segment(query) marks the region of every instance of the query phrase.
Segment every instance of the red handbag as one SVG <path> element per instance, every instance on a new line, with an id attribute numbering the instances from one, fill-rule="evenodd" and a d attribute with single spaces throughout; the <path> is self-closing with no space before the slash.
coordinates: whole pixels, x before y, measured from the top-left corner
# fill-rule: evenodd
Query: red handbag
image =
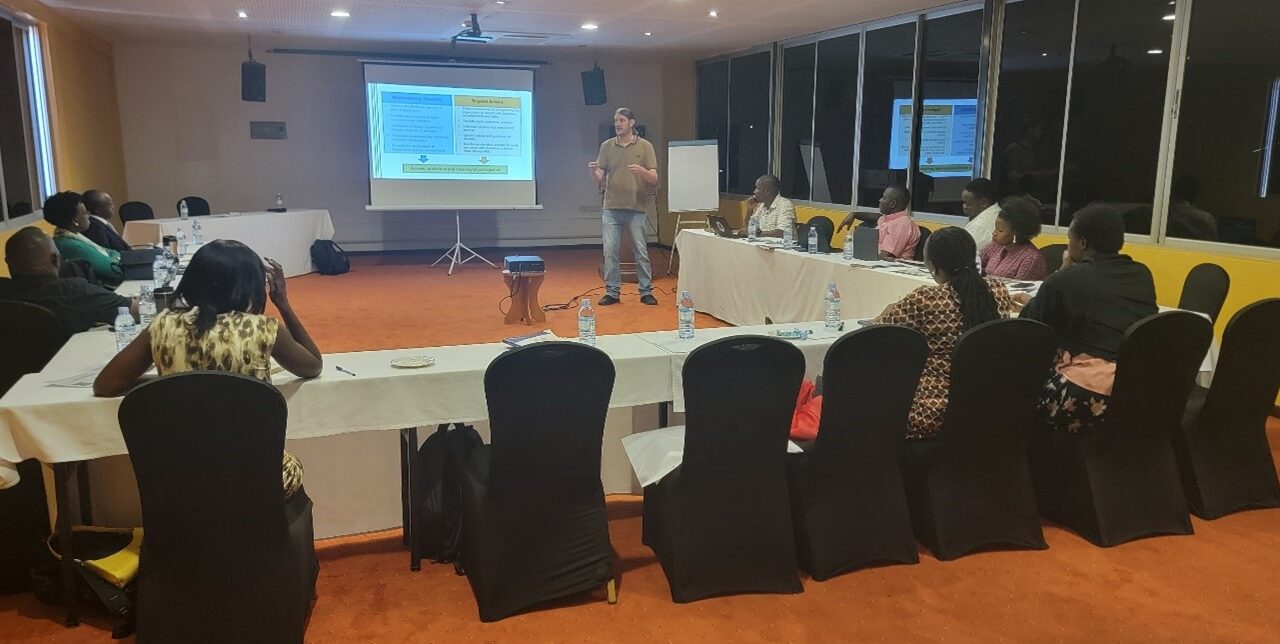
<path id="1" fill-rule="evenodd" d="M 797 441 L 810 441 L 815 440 L 818 433 L 822 404 L 822 394 L 815 395 L 816 387 L 814 381 L 804 380 L 799 391 L 791 425 L 790 438 Z"/>

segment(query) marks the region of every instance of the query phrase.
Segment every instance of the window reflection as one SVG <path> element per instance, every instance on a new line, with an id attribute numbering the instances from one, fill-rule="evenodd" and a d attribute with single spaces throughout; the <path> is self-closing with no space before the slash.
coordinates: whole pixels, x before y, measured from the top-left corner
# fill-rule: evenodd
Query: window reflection
<path id="1" fill-rule="evenodd" d="M 884 189 L 890 185 L 906 183 L 911 131 L 910 118 L 902 119 L 903 109 L 909 115 L 912 95 L 916 29 L 915 22 L 884 28 L 866 32 L 861 130 L 860 171 L 858 187 L 858 206 L 876 207 Z"/>
<path id="2" fill-rule="evenodd" d="M 810 199 L 811 149 L 813 125 L 813 101 L 815 57 L 815 45 L 811 43 L 784 49 L 783 58 L 783 85 L 780 148 L 778 152 L 782 195 L 795 199 Z"/>
<path id="3" fill-rule="evenodd" d="M 960 195 L 965 184 L 973 178 L 978 136 L 977 106 L 980 48 L 982 36 L 982 12 L 978 10 L 926 20 L 924 28 L 924 56 L 921 69 L 923 98 L 920 139 L 917 158 L 919 171 L 912 187 L 915 211 L 961 215 Z"/>

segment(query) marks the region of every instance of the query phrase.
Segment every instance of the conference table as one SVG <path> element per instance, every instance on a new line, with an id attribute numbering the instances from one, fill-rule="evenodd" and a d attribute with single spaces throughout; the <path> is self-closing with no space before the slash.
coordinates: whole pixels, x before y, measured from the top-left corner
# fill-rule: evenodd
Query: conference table
<path id="1" fill-rule="evenodd" d="M 209 215 L 185 219 L 169 218 L 130 221 L 125 225 L 123 239 L 131 245 L 160 244 L 165 236 L 176 235 L 179 230 L 184 232 L 188 241 L 192 241 L 192 225 L 199 220 L 205 240 L 226 239 L 243 242 L 260 255 L 274 259 L 280 263 L 288 278 L 314 271 L 309 249 L 314 241 L 333 238 L 335 231 L 330 213 L 323 209 L 302 209 L 283 212 L 252 212 Z"/>
<path id="2" fill-rule="evenodd" d="M 842 318 L 869 318 L 877 316 L 888 306 L 920 286 L 934 283 L 931 277 L 921 268 L 893 262 L 846 260 L 839 254 L 811 254 L 803 251 L 781 249 L 775 240 L 762 238 L 756 242 L 720 237 L 709 231 L 683 229 L 676 236 L 675 247 L 680 259 L 679 291 L 690 291 L 696 310 L 738 326 L 763 324 L 767 319 L 775 323 L 803 322 L 824 319 L 824 297 L 829 283 L 836 282 L 842 298 Z"/>

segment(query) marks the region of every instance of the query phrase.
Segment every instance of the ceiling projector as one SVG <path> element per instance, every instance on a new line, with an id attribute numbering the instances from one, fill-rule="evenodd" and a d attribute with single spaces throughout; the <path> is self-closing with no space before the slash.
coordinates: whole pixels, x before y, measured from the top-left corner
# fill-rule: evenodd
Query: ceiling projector
<path id="1" fill-rule="evenodd" d="M 494 37 L 483 34 L 476 13 L 471 13 L 469 25 L 456 35 L 452 37 L 451 42 L 455 44 L 458 42 L 471 43 L 486 44 L 492 41 Z"/>

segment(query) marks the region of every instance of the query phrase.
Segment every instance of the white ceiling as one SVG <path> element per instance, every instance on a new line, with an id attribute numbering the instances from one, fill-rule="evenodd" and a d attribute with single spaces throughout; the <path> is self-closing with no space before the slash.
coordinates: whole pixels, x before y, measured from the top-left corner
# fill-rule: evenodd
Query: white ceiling
<path id="1" fill-rule="evenodd" d="M 645 50 L 699 54 L 724 53 L 764 43 L 936 6 L 946 0 L 509 0 L 501 5 L 492 0 L 45 0 L 116 42 L 133 38 L 164 38 L 195 35 L 218 37 L 271 34 L 305 38 L 412 43 L 443 43 L 460 30 L 469 13 L 476 12 L 485 33 L 532 33 L 552 36 L 536 46 Z M 482 46 L 461 44 L 458 49 L 483 54 Z M 349 11 L 349 18 L 330 17 L 334 8 Z M 594 32 L 580 29 L 586 21 L 600 25 Z M 719 11 L 717 19 L 707 15 L 712 8 Z M 236 17 L 241 9 L 248 14 L 247 20 Z"/>

